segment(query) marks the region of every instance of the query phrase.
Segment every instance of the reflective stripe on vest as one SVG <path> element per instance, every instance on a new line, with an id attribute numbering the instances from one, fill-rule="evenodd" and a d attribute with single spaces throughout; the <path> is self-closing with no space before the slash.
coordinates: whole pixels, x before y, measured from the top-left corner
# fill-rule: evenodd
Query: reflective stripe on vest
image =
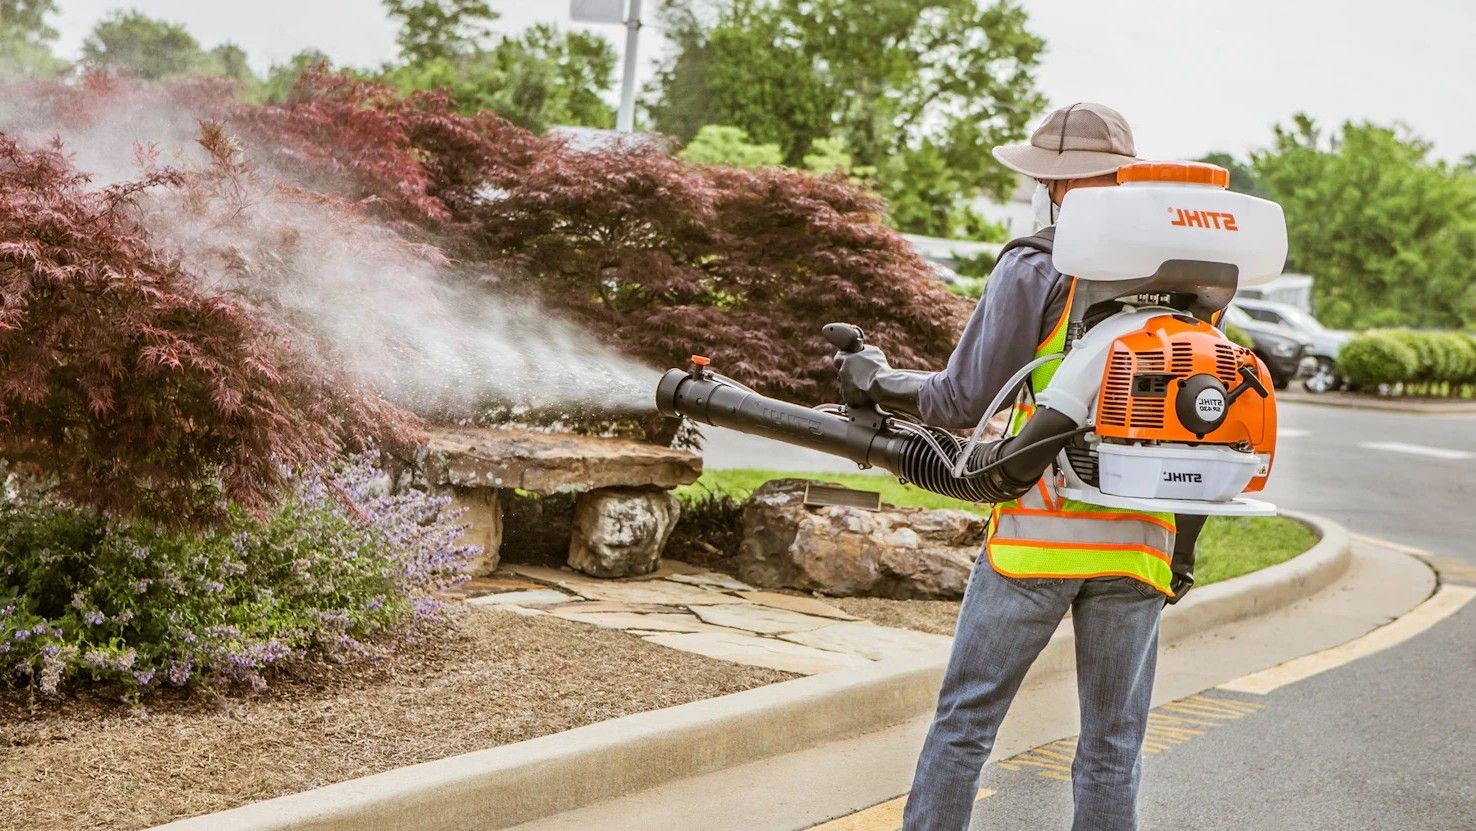
<path id="1" fill-rule="evenodd" d="M 1055 471 L 1050 471 L 1022 498 L 994 506 L 986 549 L 991 565 L 1003 575 L 1019 578 L 1078 578 L 1124 576 L 1142 581 L 1170 595 L 1171 559 L 1175 533 L 1174 514 L 1107 507 L 1058 497 Z M 1073 279 L 1062 316 L 1048 337 L 1037 347 L 1036 357 L 1063 352 L 1076 284 Z M 1031 390 L 1037 394 L 1048 385 L 1060 362 L 1050 362 L 1035 370 L 1031 377 Z M 1016 434 L 1035 410 L 1032 403 L 1018 400 L 1011 418 L 1011 432 Z"/>

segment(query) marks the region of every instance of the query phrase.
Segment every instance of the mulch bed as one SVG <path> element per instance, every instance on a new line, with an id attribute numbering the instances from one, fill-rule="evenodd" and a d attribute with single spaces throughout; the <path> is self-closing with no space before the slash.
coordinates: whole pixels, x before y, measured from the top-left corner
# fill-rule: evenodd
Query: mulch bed
<path id="1" fill-rule="evenodd" d="M 312 666 L 256 697 L 224 699 L 206 695 L 157 697 L 136 708 L 109 698 L 74 698 L 58 703 L 33 702 L 21 694 L 0 690 L 0 827 L 31 831 L 140 828 L 456 754 L 528 739 L 612 718 L 744 690 L 795 677 L 785 673 L 724 662 L 648 644 L 631 635 L 555 619 L 457 609 L 450 630 L 372 667 Z"/>

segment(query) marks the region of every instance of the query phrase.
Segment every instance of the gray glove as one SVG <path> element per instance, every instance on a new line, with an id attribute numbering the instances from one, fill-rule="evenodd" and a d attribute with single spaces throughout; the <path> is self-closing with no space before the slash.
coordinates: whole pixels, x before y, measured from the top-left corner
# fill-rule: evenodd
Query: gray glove
<path id="1" fill-rule="evenodd" d="M 918 397 L 923 386 L 934 373 L 895 369 L 890 366 L 883 352 L 876 346 L 867 345 L 855 352 L 837 352 L 833 362 L 838 371 L 840 393 L 844 403 L 850 406 L 864 406 L 873 404 L 885 410 L 905 413 L 916 417 L 920 416 Z"/>

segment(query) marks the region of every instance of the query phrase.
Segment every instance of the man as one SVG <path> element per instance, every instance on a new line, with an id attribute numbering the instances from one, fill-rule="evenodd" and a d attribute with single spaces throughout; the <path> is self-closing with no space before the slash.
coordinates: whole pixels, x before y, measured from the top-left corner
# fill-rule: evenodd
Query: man
<path id="1" fill-rule="evenodd" d="M 1141 756 L 1155 668 L 1160 614 L 1165 602 L 1176 602 L 1192 583 L 1193 545 L 1203 519 L 1108 509 L 1055 496 L 1055 470 L 1049 470 L 1036 488 L 1016 502 L 996 506 L 986 547 L 975 566 L 964 599 L 935 718 L 920 756 L 905 813 L 905 829 L 967 829 L 980 775 L 999 726 L 1025 674 L 1069 609 L 1073 613 L 1081 716 L 1080 736 L 1073 766 L 1074 831 L 1119 831 L 1136 828 Z M 1005 246 L 977 307 L 945 369 L 933 374 L 894 370 L 876 348 L 836 355 L 844 398 L 918 414 L 926 423 L 949 428 L 973 427 L 1009 377 L 1033 358 L 1062 351 L 1076 281 L 1054 269 L 1051 254 L 1054 225 Z M 1053 224 L 1058 206 L 1073 188 L 1115 186 L 1117 167 L 1136 160 L 1132 133 L 1120 113 L 1099 104 L 1079 103 L 1051 112 L 1025 145 L 995 147 L 994 156 L 1007 167 L 1037 180 L 1049 201 L 1040 219 Z M 1030 379 L 1037 394 L 1053 374 L 1055 364 L 1046 364 Z M 1155 568 L 1135 567 L 1132 558 L 1158 558 Z M 1018 404 L 1013 419 L 1016 429 L 1031 412 Z M 1160 563 L 1172 560 L 1172 580 Z"/>

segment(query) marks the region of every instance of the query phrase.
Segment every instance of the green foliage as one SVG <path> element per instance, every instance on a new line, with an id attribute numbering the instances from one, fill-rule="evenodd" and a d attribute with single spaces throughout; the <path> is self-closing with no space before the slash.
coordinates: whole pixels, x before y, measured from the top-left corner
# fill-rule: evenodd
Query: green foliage
<path id="1" fill-rule="evenodd" d="M 954 259 L 955 263 L 954 270 L 961 276 L 986 280 L 992 272 L 997 261 L 997 256 L 986 251 L 972 256 L 963 256 L 955 255 Z"/>
<path id="2" fill-rule="evenodd" d="M 1337 134 L 1326 138 L 1309 117 L 1299 114 L 1289 126 L 1276 128 L 1274 147 L 1253 155 L 1252 162 L 1268 193 L 1285 208 L 1290 242 L 1290 268 L 1316 275 L 1316 304 L 1326 324 L 1348 328 L 1405 325 L 1434 328 L 1466 328 L 1476 325 L 1476 178 L 1429 157 L 1430 144 L 1403 131 L 1365 123 L 1344 123 Z"/>
<path id="3" fill-rule="evenodd" d="M 1239 160 L 1228 152 L 1216 151 L 1196 160 L 1226 168 L 1230 175 L 1229 190 L 1263 198 L 1269 197 L 1255 170 L 1249 163 Z"/>
<path id="4" fill-rule="evenodd" d="M 1243 330 L 1232 324 L 1227 324 L 1224 329 L 1224 333 L 1227 339 L 1234 343 L 1247 349 L 1254 349 L 1254 340 Z"/>
<path id="5" fill-rule="evenodd" d="M 376 642 L 401 633 L 434 612 L 433 594 L 459 581 L 473 551 L 453 545 L 461 531 L 443 498 L 371 496 L 372 467 L 361 457 L 332 483 L 304 481 L 262 519 L 234 506 L 224 526 L 206 533 L 171 532 L 74 508 L 40 491 L 24 490 L 0 506 L 0 644 L 0 682 L 29 686 L 48 696 L 84 680 L 116 683 L 132 698 L 148 687 L 245 684 L 260 689 L 267 671 L 313 655 L 346 658 L 371 654 Z"/>
<path id="6" fill-rule="evenodd" d="M 892 202 L 891 218 L 903 230 L 940 236 L 986 237 L 992 232 L 966 205 L 978 194 L 1005 195 L 1015 180 L 989 155 L 991 146 L 1020 138 L 1029 119 L 1044 105 L 1032 78 L 1044 43 L 1025 28 L 1025 11 L 1007 0 L 983 6 L 971 0 L 738 0 L 705 17 L 702 3 L 674 0 L 665 8 L 665 25 L 677 48 L 657 77 L 647 108 L 659 130 L 689 139 L 705 124 L 741 124 L 757 142 L 777 144 L 787 165 L 800 165 L 820 139 L 842 139 L 855 164 L 876 169 L 875 187 Z"/>
<path id="7" fill-rule="evenodd" d="M 471 51 L 476 41 L 486 34 L 487 26 L 499 17 L 486 0 L 384 0 L 387 14 L 401 25 L 396 40 L 402 60 L 408 64 L 418 64 L 451 58 Z"/>
<path id="8" fill-rule="evenodd" d="M 0 0 L 0 75 L 16 75 L 46 77 L 55 74 L 65 67 L 65 62 L 58 60 L 50 50 L 59 34 L 46 20 L 57 11 L 56 0 Z"/>
<path id="9" fill-rule="evenodd" d="M 285 63 L 272 65 L 265 80 L 258 88 L 257 101 L 261 103 L 278 104 L 289 100 L 305 74 L 311 70 L 332 71 L 332 62 L 326 54 L 316 50 L 304 50 L 295 54 Z"/>
<path id="10" fill-rule="evenodd" d="M 713 123 L 742 125 L 755 142 L 778 144 L 785 164 L 799 166 L 815 141 L 830 137 L 835 126 L 833 115 L 843 104 L 839 95 L 814 68 L 814 60 L 778 8 L 753 0 L 739 0 L 722 6 L 716 21 L 702 21 L 691 2 L 668 2 L 663 10 L 665 32 L 676 48 L 653 82 L 654 97 L 645 104 L 657 130 L 690 142 L 702 127 Z"/>
<path id="11" fill-rule="evenodd" d="M 564 32 L 551 25 L 534 25 L 517 37 L 503 37 L 490 50 L 471 46 L 448 54 L 406 61 L 385 71 L 382 79 L 399 90 L 443 89 L 464 113 L 494 112 L 523 127 L 539 132 L 553 125 L 566 125 L 608 128 L 614 126 L 614 110 L 600 95 L 613 86 L 616 59 L 612 45 L 601 36 L 579 31 Z"/>
<path id="12" fill-rule="evenodd" d="M 718 164 L 746 168 L 778 165 L 781 160 L 780 150 L 776 144 L 758 144 L 751 142 L 747 133 L 742 128 L 716 125 L 706 125 L 699 130 L 697 134 L 678 155 L 683 160 L 692 163 L 714 165 Z"/>
<path id="13" fill-rule="evenodd" d="M 1339 355 L 1339 367 L 1356 388 L 1373 389 L 1398 385 L 1405 394 L 1438 395 L 1470 394 L 1470 385 L 1476 384 L 1476 341 L 1471 336 L 1459 333 L 1397 330 L 1367 332 L 1353 338 L 1342 349 Z"/>
<path id="14" fill-rule="evenodd" d="M 837 137 L 820 137 L 811 143 L 809 149 L 802 158 L 803 168 L 818 174 L 828 174 L 838 171 L 849 176 L 855 171 L 853 157 L 847 148 L 844 139 Z"/>
<path id="15" fill-rule="evenodd" d="M 148 80 L 160 80 L 202 75 L 222 76 L 249 83 L 256 81 L 248 66 L 244 50 L 229 42 L 207 52 L 182 25 L 148 17 L 139 11 L 114 11 L 96 25 L 83 44 L 82 54 L 85 61 L 98 66 L 119 68 Z"/>
<path id="16" fill-rule="evenodd" d="M 146 79 L 155 80 L 203 74 L 209 59 L 194 37 L 181 25 L 151 18 L 138 11 L 115 11 L 97 24 L 84 42 L 82 52 L 83 58 L 95 65 L 124 68 Z"/>

